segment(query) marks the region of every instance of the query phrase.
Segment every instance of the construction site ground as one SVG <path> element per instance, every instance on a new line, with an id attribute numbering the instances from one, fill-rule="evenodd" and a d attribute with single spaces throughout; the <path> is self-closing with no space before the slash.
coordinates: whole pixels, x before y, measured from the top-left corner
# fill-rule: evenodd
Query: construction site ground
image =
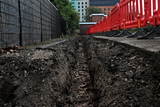
<path id="1" fill-rule="evenodd" d="M 54 40 L 56 41 L 29 47 L 25 47 L 21 50 L 15 51 L 12 53 L 8 52 L 0 55 L 0 107 L 159 107 L 160 103 L 160 66 L 159 39 L 155 40 L 146 40 L 146 43 L 142 40 L 138 41 L 134 39 L 105 37 L 99 36 L 94 36 L 94 37 L 86 35 L 87 36 L 77 36 L 66 39 Z M 151 41 L 152 45 L 147 44 Z"/>

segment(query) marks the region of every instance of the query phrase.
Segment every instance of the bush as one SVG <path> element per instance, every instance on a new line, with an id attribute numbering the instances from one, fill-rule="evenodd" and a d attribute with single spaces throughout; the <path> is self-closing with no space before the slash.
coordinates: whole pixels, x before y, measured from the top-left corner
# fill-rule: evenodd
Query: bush
<path id="1" fill-rule="evenodd" d="M 74 34 L 75 30 L 78 28 L 79 24 L 79 16 L 78 14 L 74 9 L 69 2 L 69 0 L 51 0 L 51 1 L 57 8 L 62 16 L 66 22 L 66 35 L 70 35 Z"/>

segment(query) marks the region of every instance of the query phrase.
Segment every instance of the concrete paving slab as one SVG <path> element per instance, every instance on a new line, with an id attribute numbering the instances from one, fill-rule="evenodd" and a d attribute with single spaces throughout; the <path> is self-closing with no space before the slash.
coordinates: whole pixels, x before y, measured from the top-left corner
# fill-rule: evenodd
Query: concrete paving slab
<path id="1" fill-rule="evenodd" d="M 98 36 L 94 36 L 94 38 L 100 39 L 104 39 L 116 41 L 122 43 L 129 44 L 129 45 L 144 49 L 149 51 L 156 52 L 160 52 L 160 37 L 157 37 L 153 39 L 149 39 L 137 40 L 137 38 L 133 38 L 121 37 L 112 37 Z"/>

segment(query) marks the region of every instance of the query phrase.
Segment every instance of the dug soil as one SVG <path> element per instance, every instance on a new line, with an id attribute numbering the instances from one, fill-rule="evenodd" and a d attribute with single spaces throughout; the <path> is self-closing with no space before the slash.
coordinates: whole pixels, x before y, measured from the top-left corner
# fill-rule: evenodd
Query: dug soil
<path id="1" fill-rule="evenodd" d="M 160 54 L 156 53 L 150 52 L 127 45 L 108 40 L 98 39 L 93 39 L 92 37 L 84 36 L 79 36 L 77 37 L 70 38 L 67 40 L 44 48 L 28 49 L 18 51 L 18 52 L 3 54 L 0 55 L 0 107 L 159 107 L 160 103 Z"/>

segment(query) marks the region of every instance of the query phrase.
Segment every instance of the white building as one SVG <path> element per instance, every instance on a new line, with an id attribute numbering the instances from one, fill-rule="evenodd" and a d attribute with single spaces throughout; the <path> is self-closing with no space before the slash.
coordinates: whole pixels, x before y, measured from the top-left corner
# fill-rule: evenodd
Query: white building
<path id="1" fill-rule="evenodd" d="M 86 15 L 86 8 L 90 7 L 89 6 L 89 0 L 74 0 L 70 0 L 72 3 L 73 5 L 73 2 L 73 1 L 77 1 L 75 2 L 74 3 L 76 3 L 72 6 L 74 6 L 76 10 L 79 14 L 80 18 L 80 22 L 84 22 L 85 20 L 84 16 Z"/>
<path id="2" fill-rule="evenodd" d="M 77 2 L 76 7 L 77 5 L 76 10 L 79 14 L 80 18 L 80 22 L 84 22 L 85 21 L 85 17 L 84 17 L 86 14 L 86 8 L 90 7 L 89 6 L 89 0 L 77 0 L 76 4 Z"/>

